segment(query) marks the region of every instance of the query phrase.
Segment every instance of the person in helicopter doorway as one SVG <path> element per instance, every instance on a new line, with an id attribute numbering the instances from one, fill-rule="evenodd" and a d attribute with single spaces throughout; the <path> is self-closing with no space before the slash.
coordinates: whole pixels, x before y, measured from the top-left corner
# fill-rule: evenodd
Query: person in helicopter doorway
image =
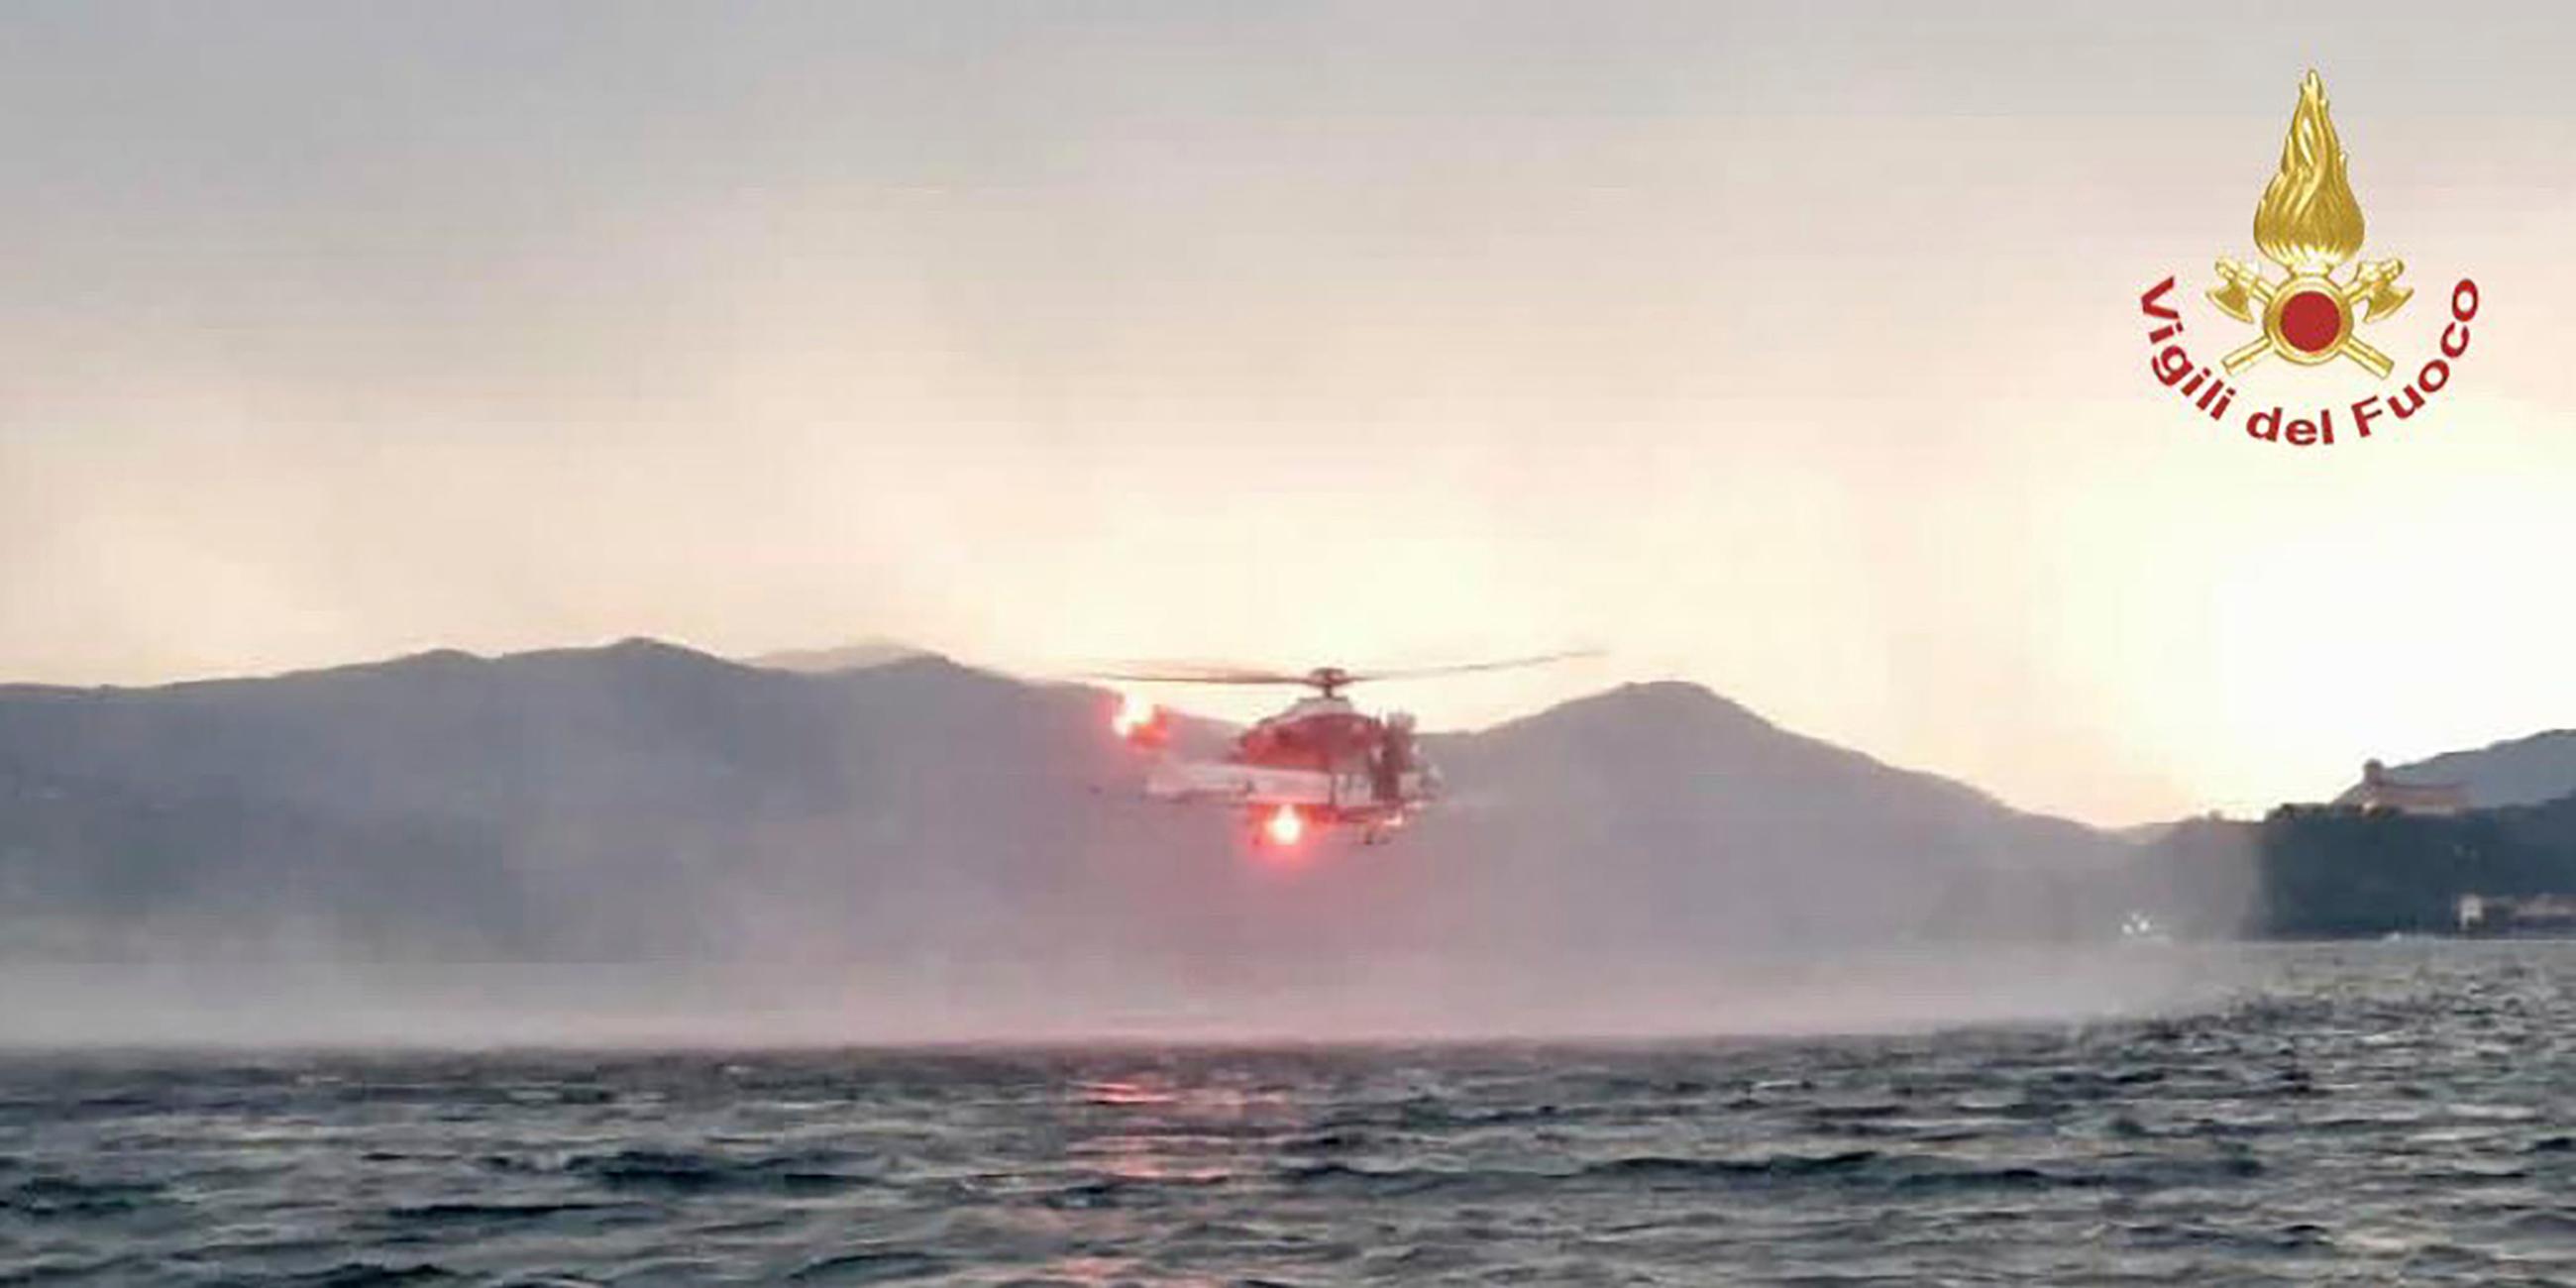
<path id="1" fill-rule="evenodd" d="M 1373 766 L 1372 789 L 1378 803 L 1391 805 L 1400 803 L 1404 775 L 1413 768 L 1413 718 L 1409 713 L 1395 712 L 1388 716 L 1382 730 Z"/>

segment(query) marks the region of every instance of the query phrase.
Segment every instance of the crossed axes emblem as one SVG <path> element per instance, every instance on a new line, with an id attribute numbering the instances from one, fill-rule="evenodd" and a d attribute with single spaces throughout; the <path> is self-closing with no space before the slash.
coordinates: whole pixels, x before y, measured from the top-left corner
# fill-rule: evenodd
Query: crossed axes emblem
<path id="1" fill-rule="evenodd" d="M 2222 363 L 2230 375 L 2271 353 L 2300 365 L 2318 365 L 2342 355 L 2384 379 L 2394 367 L 2389 357 L 2354 333 L 2357 320 L 2375 322 L 2398 311 L 2413 295 L 2413 289 L 2396 285 L 2404 263 L 2395 258 L 2358 263 L 2349 281 L 2336 283 L 2330 267 L 2319 273 L 2292 273 L 2275 283 L 2242 262 L 2222 256 L 2215 265 L 2222 284 L 2206 293 L 2215 305 L 2236 320 L 2262 325 L 2263 335 L 2226 355 Z"/>

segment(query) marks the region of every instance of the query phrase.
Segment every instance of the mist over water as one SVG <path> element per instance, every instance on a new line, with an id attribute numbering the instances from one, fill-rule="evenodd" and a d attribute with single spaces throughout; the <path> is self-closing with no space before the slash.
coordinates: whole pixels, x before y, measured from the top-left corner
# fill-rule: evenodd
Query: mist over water
<path id="1" fill-rule="evenodd" d="M 2215 947 L 1953 948 L 1765 956 L 1646 966 L 1601 960 L 1513 967 L 1441 961 L 1318 960 L 1292 969 L 1223 963 L 1158 972 L 1132 962 L 1069 970 L 998 964 L 418 964 L 318 963 L 16 964 L 0 976 L 0 1044 L 345 1047 L 641 1046 L 702 1048 L 1125 1040 L 1207 1042 L 1689 1038 L 1922 1032 L 1960 1026 L 2081 1023 L 2189 1010 L 2223 996 L 2242 981 L 2238 950 Z"/>

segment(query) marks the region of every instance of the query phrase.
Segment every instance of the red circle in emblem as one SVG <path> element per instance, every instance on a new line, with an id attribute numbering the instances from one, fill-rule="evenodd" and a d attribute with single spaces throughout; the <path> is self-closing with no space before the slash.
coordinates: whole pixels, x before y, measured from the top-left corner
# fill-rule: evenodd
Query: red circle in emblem
<path id="1" fill-rule="evenodd" d="M 2335 301 L 2322 291 L 2301 291 L 2285 302 L 2279 315 L 2280 332 L 2284 341 L 2302 352 L 2319 353 L 2331 348 L 2341 337 L 2342 315 Z"/>

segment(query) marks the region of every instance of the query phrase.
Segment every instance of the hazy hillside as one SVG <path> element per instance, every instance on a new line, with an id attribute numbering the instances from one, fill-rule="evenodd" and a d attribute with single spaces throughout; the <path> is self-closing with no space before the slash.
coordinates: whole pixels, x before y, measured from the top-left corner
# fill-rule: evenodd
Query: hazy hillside
<path id="1" fill-rule="evenodd" d="M 2473 806 L 2486 808 L 2543 803 L 2576 793 L 2576 730 L 2555 730 L 2495 743 L 2483 748 L 2450 752 L 2390 769 L 2391 776 L 2401 782 L 2465 784 Z"/>
<path id="2" fill-rule="evenodd" d="M 2015 812 L 1972 790 L 1779 730 L 1707 691 L 1683 684 L 1631 685 L 1488 731 L 1434 740 L 1456 799 L 1388 848 L 1317 847 L 1285 863 L 1248 856 L 1223 817 L 1137 801 L 1126 790 L 1134 766 L 1105 731 L 1106 694 L 1026 685 L 927 656 L 823 675 L 746 666 L 647 641 L 487 660 L 450 652 L 284 677 L 129 690 L 0 689 L 0 954 L 24 957 L 270 956 L 546 960 L 726 959 L 1053 963 L 1101 971 L 1149 961 L 1221 973 L 1270 959 L 1690 962 L 1753 948 L 1967 936 L 2094 937 L 2144 890 L 2132 848 L 2070 823 Z"/>
<path id="3" fill-rule="evenodd" d="M 1434 749 L 1456 785 L 1457 808 L 1437 819 L 1428 848 L 1476 854 L 1486 874 L 1466 881 L 1502 892 L 1491 921 L 1504 924 L 1515 909 L 1546 907 L 1547 926 L 1586 939 L 1670 948 L 1714 940 L 1767 943 L 1874 941 L 1929 935 L 2079 935 L 2116 922 L 2117 911 L 2084 905 L 2107 886 L 2128 848 L 2074 823 L 2015 812 L 1955 781 L 1891 768 L 1856 753 L 1778 729 L 1739 706 L 1693 685 L 1661 683 L 1622 687 L 1475 735 L 1441 740 Z"/>

